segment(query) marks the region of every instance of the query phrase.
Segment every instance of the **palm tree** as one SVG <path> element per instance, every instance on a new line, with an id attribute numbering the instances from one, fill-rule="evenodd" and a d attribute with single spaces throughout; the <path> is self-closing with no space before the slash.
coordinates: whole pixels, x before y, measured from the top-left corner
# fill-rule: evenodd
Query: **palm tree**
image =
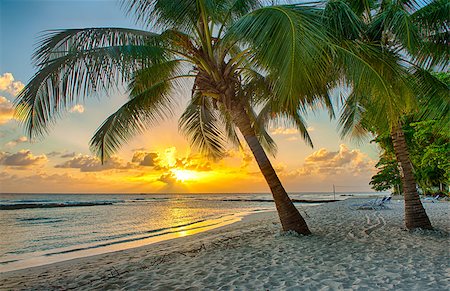
<path id="1" fill-rule="evenodd" d="M 31 139 L 43 136 L 56 118 L 73 105 L 98 92 L 126 87 L 130 100 L 104 121 L 90 141 L 91 149 L 103 162 L 132 137 L 142 132 L 159 121 L 171 116 L 173 105 L 177 100 L 173 92 L 183 86 L 191 84 L 191 100 L 180 119 L 180 129 L 195 148 L 214 158 L 222 158 L 228 141 L 239 146 L 239 131 L 251 150 L 272 193 L 283 229 L 309 235 L 308 226 L 286 193 L 266 153 L 275 153 L 275 144 L 266 131 L 269 121 L 280 120 L 295 125 L 307 143 L 312 145 L 301 114 L 306 108 L 322 103 L 331 108 L 327 90 L 331 85 L 329 75 L 332 62 L 328 34 L 323 30 L 322 10 L 311 5 L 262 6 L 262 1 L 238 0 L 201 0 L 147 1 L 135 0 L 124 3 L 128 13 L 133 14 L 138 21 L 154 31 L 114 28 L 89 28 L 52 31 L 44 35 L 33 57 L 38 71 L 17 98 L 16 112 Z M 182 81 L 190 78 L 191 83 Z"/>
<path id="2" fill-rule="evenodd" d="M 427 98 L 430 104 L 441 104 L 431 111 L 441 118 L 447 114 L 450 105 L 448 97 L 449 92 L 447 87 L 425 69 L 432 67 L 448 67 L 448 18 L 450 6 L 448 1 L 415 1 L 411 0 L 395 1 L 391 0 L 375 1 L 342 1 L 329 2 L 329 11 L 341 11 L 328 18 L 329 24 L 344 44 L 348 39 L 375 44 L 378 48 L 379 54 L 392 61 L 377 65 L 377 60 L 365 59 L 382 74 L 388 86 L 383 88 L 371 83 L 371 79 L 353 78 L 351 84 L 353 91 L 346 100 L 340 119 L 343 136 L 352 132 L 358 136 L 368 130 L 378 132 L 390 132 L 396 158 L 400 169 L 405 203 L 405 224 L 408 229 L 420 228 L 431 229 L 432 226 L 419 197 L 407 146 L 402 127 L 402 116 L 418 111 L 419 98 Z M 339 17 L 346 17 L 348 25 L 334 25 Z M 393 63 L 404 67 L 402 71 L 392 69 Z"/>

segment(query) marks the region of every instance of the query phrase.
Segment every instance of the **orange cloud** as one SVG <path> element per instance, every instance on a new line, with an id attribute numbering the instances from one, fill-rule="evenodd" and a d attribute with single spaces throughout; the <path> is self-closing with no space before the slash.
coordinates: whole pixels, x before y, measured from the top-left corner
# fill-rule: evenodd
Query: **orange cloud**
<path id="1" fill-rule="evenodd" d="M 8 122 L 13 119 L 14 110 L 13 108 L 13 104 L 6 98 L 2 96 L 0 96 L 0 125 L 4 124 Z"/>
<path id="2" fill-rule="evenodd" d="M 280 127 L 272 129 L 271 129 L 270 133 L 273 135 L 290 135 L 297 134 L 299 133 L 297 129 L 295 128 L 289 128 Z"/>
<path id="3" fill-rule="evenodd" d="M 4 91 L 14 96 L 15 96 L 24 88 L 24 84 L 20 81 L 16 81 L 11 73 L 4 73 L 0 78 L 0 91 Z"/>
<path id="4" fill-rule="evenodd" d="M 288 173 L 282 173 L 286 176 L 310 176 L 314 175 L 323 177 L 331 175 L 338 175 L 343 174 L 358 175 L 362 173 L 369 173 L 374 171 L 374 167 L 375 161 L 371 160 L 368 156 L 357 149 L 350 150 L 345 144 L 341 144 L 338 151 L 330 151 L 324 148 L 317 150 L 305 158 L 304 165 L 300 168 Z"/>
<path id="5" fill-rule="evenodd" d="M 84 106 L 80 104 L 78 104 L 74 105 L 71 109 L 70 107 L 69 112 L 74 113 L 83 113 L 85 110 Z"/>
<path id="6" fill-rule="evenodd" d="M 10 147 L 8 148 L 14 147 L 19 144 L 22 143 L 24 143 L 28 141 L 28 138 L 26 136 L 22 136 L 18 138 L 8 142 L 8 143 L 5 144 L 5 147 Z"/>

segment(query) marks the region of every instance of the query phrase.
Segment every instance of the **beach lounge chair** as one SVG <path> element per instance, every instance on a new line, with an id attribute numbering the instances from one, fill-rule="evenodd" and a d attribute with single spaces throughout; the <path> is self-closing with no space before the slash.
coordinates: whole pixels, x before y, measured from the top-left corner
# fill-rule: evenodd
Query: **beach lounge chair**
<path id="1" fill-rule="evenodd" d="M 351 209 L 356 210 L 378 210 L 385 209 L 389 208 L 386 205 L 386 204 L 391 202 L 392 197 L 386 197 L 386 196 L 381 199 L 382 200 L 378 199 L 378 198 L 362 204 L 354 204 L 350 206 Z"/>
<path id="2" fill-rule="evenodd" d="M 440 195 L 436 195 L 435 197 L 427 197 L 422 199 L 422 202 L 429 202 L 433 203 L 435 202 L 439 202 Z"/>

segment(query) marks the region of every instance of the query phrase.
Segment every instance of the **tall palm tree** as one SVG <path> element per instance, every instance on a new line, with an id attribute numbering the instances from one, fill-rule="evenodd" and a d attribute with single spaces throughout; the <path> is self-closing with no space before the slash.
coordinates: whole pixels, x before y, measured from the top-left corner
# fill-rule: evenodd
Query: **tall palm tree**
<path id="1" fill-rule="evenodd" d="M 448 16 L 450 12 L 450 5 L 448 1 L 437 0 L 433 1 L 395 0 L 369 1 L 340 0 L 329 2 L 329 7 L 340 12 L 328 18 L 329 23 L 343 43 L 350 39 L 375 44 L 378 48 L 379 54 L 391 59 L 391 63 L 376 64 L 377 60 L 368 61 L 381 72 L 388 85 L 384 90 L 373 84 L 353 78 L 351 84 L 353 91 L 347 99 L 340 120 L 343 135 L 347 135 L 352 131 L 358 135 L 370 129 L 380 132 L 390 132 L 394 150 L 401 174 L 401 179 L 404 192 L 405 208 L 405 224 L 408 229 L 420 228 L 431 229 L 432 226 L 419 197 L 407 146 L 402 127 L 402 116 L 418 111 L 419 99 L 427 98 L 430 104 L 441 104 L 431 111 L 437 116 L 444 117 L 450 105 L 448 86 L 446 86 L 426 70 L 432 67 L 443 68 L 448 67 L 448 41 L 449 29 Z M 334 25 L 339 17 L 346 18 L 349 25 Z M 392 63 L 405 67 L 402 71 L 392 69 Z"/>
<path id="2" fill-rule="evenodd" d="M 117 28 L 89 28 L 52 31 L 44 35 L 34 56 L 37 72 L 18 97 L 16 104 L 17 117 L 22 121 L 30 138 L 42 137 L 56 118 L 73 105 L 98 92 L 127 86 L 129 100 L 103 122 L 90 141 L 91 150 L 104 161 L 132 137 L 142 132 L 159 121 L 171 116 L 173 105 L 177 100 L 173 92 L 181 86 L 191 84 L 191 100 L 180 119 L 180 130 L 185 133 L 191 144 L 202 152 L 215 158 L 223 157 L 228 140 L 239 146 L 239 131 L 251 150 L 272 193 L 283 229 L 309 235 L 308 226 L 286 193 L 266 153 L 274 153 L 275 144 L 266 131 L 269 120 L 277 119 L 295 125 L 307 143 L 312 145 L 301 114 L 307 107 L 322 103 L 331 108 L 328 95 L 330 67 L 332 63 L 328 36 L 322 25 L 322 10 L 309 5 L 262 6 L 262 1 L 240 0 L 192 0 L 154 1 L 134 0 L 125 3 L 124 7 L 141 23 L 154 31 Z M 181 80 L 192 79 L 191 83 Z"/>

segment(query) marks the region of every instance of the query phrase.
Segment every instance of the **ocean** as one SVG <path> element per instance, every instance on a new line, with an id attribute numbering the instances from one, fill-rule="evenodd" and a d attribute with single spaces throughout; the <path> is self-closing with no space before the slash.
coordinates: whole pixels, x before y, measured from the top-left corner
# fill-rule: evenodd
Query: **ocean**
<path id="1" fill-rule="evenodd" d="M 275 210 L 270 194 L 0 194 L 0 272 L 13 270 L 129 248 L 135 247 L 160 241 L 189 235 L 238 221 L 245 215 L 253 212 Z M 292 199 L 333 199 L 333 193 L 290 193 Z M 335 199 L 345 199 L 351 195 L 358 196 L 377 195 L 373 193 L 358 193 L 348 194 L 338 193 Z M 304 203 L 296 203 L 298 207 Z"/>

